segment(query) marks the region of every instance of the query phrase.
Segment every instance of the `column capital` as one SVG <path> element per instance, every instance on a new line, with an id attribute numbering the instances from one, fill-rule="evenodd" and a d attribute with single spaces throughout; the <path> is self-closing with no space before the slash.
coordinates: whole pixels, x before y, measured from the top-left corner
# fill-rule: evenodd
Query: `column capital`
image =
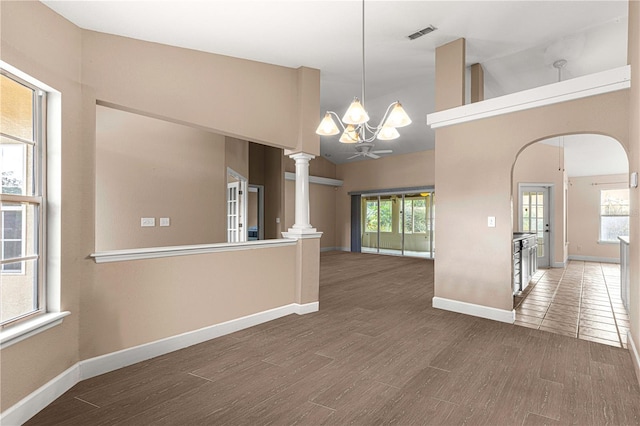
<path id="1" fill-rule="evenodd" d="M 293 159 L 297 162 L 300 161 L 309 163 L 308 162 L 316 157 L 314 155 L 302 152 L 297 152 L 299 153 L 292 154 L 288 156 Z"/>

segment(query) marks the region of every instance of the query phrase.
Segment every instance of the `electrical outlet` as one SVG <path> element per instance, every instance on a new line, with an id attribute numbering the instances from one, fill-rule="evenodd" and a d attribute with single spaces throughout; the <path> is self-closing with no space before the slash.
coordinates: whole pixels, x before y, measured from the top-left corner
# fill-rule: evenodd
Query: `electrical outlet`
<path id="1" fill-rule="evenodd" d="M 488 219 L 488 227 L 496 227 L 496 218 L 492 216 L 489 216 Z"/>
<path id="2" fill-rule="evenodd" d="M 160 220 L 160 226 L 162 227 L 166 227 L 170 226 L 170 218 L 166 217 L 161 217 Z"/>
<path id="3" fill-rule="evenodd" d="M 141 227 L 154 227 L 155 225 L 155 218 L 148 218 L 143 217 L 142 219 L 141 217 Z"/>

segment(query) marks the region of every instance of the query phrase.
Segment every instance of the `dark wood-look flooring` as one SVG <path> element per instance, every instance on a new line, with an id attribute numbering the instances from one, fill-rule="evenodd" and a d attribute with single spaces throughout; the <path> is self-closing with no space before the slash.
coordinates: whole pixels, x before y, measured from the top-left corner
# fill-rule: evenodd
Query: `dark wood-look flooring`
<path id="1" fill-rule="evenodd" d="M 627 425 L 640 423 L 640 391 L 628 350 L 538 330 L 485 320 L 432 308 L 433 284 L 433 261 L 398 257 L 334 252 L 321 255 L 320 312 L 302 316 L 292 315 L 81 382 L 29 421 L 28 425 L 286 425 L 401 424 L 538 425 L 567 424 L 590 425 Z"/>

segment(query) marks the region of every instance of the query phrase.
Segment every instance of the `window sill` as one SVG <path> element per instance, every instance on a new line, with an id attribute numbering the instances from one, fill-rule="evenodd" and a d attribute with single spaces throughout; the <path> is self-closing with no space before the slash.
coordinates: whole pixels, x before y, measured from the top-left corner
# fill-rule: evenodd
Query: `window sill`
<path id="1" fill-rule="evenodd" d="M 0 331 L 0 349 L 4 349 L 12 345 L 62 323 L 64 317 L 65 317 L 71 313 L 67 311 L 62 312 L 58 312 L 42 314 L 32 319 L 24 321 Z"/>
<path id="2" fill-rule="evenodd" d="M 621 242 L 619 241 L 608 241 L 598 240 L 597 244 L 612 245 L 617 245 Z"/>

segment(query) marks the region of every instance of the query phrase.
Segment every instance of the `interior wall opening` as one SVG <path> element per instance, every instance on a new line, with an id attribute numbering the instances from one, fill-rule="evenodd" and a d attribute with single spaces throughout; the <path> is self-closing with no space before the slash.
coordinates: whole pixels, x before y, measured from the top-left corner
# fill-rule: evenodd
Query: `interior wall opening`
<path id="1" fill-rule="evenodd" d="M 628 236 L 629 206 L 629 162 L 623 146 L 614 138 L 593 134 L 575 134 L 551 138 L 530 145 L 519 154 L 513 168 L 512 193 L 513 204 L 514 304 L 517 325 L 548 331 L 625 348 L 629 322 L 623 300 L 624 287 L 620 265 L 621 251 L 624 247 L 618 237 Z M 529 251 L 521 245 L 519 254 L 516 240 L 524 234 L 532 234 L 537 255 L 548 254 L 548 264 L 539 261 L 537 270 L 526 271 L 525 260 Z M 527 281 L 519 287 L 517 279 Z"/>

